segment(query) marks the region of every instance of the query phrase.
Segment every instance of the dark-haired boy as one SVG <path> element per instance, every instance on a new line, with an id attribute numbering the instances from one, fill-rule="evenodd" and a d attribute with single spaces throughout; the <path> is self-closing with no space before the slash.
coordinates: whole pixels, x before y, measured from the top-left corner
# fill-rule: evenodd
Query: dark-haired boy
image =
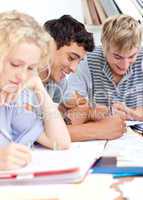
<path id="1" fill-rule="evenodd" d="M 48 70 L 41 73 L 41 78 L 46 85 L 47 89 L 47 90 L 54 101 L 59 103 L 62 99 L 63 92 L 63 88 L 67 89 L 66 80 L 66 75 L 70 74 L 71 72 L 75 72 L 77 68 L 77 66 L 80 62 L 85 56 L 87 52 L 89 52 L 93 51 L 94 47 L 94 43 L 93 34 L 87 31 L 84 25 L 69 15 L 63 15 L 62 17 L 45 22 L 44 27 L 50 34 L 53 38 L 55 42 L 56 47 L 53 61 L 52 65 L 50 69 L 50 76 L 48 76 L 49 72 Z M 60 87 L 60 86 L 60 82 L 62 85 L 62 91 Z"/>

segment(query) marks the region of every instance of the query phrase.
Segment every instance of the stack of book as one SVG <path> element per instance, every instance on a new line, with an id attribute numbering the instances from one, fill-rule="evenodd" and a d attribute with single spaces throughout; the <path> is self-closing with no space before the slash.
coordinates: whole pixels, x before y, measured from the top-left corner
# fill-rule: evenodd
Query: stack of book
<path id="1" fill-rule="evenodd" d="M 123 14 L 131 15 L 132 16 L 140 22 L 140 23 L 143 22 L 143 0 L 125 0 L 127 1 L 121 0 L 82 0 L 83 10 L 84 16 L 84 20 L 85 24 L 90 25 L 99 25 L 103 23 L 107 17 L 114 15 Z"/>

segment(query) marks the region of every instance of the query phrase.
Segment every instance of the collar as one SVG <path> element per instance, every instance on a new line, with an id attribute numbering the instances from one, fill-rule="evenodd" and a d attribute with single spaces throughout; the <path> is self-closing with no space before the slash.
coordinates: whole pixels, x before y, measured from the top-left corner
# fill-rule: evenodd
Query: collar
<path id="1" fill-rule="evenodd" d="M 103 64 L 103 69 L 102 70 L 105 75 L 108 79 L 109 80 L 112 82 L 113 82 L 113 77 L 112 72 L 108 63 L 107 62 L 106 60 Z M 129 79 L 129 78 L 132 74 L 133 70 L 132 67 L 133 69 L 133 64 L 129 66 L 129 68 L 126 73 L 123 77 L 118 84 L 119 84 Z"/>

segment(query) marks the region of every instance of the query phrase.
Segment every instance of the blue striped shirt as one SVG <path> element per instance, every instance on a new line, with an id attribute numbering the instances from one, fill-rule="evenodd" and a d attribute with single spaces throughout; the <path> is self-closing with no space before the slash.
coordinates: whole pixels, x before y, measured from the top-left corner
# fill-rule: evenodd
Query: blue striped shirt
<path id="1" fill-rule="evenodd" d="M 133 108 L 143 106 L 143 71 L 141 63 L 143 59 L 143 49 L 140 50 L 137 56 L 136 60 L 129 68 L 127 72 L 123 77 L 118 84 L 115 84 L 112 79 L 112 73 L 105 57 L 104 56 L 103 51 L 101 47 L 97 47 L 94 51 L 87 54 L 87 58 L 81 62 L 76 73 L 69 76 L 68 81 L 68 89 L 64 93 L 64 100 L 68 100 L 73 95 L 74 91 L 78 91 L 82 96 L 88 97 L 91 104 L 98 103 L 106 105 L 110 104 L 109 103 L 109 98 L 111 97 L 113 101 L 117 101 L 124 102 L 128 106 Z"/>

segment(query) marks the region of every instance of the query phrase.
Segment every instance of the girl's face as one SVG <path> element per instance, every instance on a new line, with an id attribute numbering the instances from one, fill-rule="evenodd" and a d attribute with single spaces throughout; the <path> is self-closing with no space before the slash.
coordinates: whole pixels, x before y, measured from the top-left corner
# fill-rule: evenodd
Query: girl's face
<path id="1" fill-rule="evenodd" d="M 14 91 L 21 87 L 32 77 L 34 73 L 37 69 L 38 64 L 39 65 L 41 54 L 41 49 L 35 44 L 31 42 L 23 42 L 17 45 L 8 52 L 3 58 L 0 65 L 0 88 L 6 89 L 7 91 L 7 88 L 10 88 L 10 91 Z"/>

